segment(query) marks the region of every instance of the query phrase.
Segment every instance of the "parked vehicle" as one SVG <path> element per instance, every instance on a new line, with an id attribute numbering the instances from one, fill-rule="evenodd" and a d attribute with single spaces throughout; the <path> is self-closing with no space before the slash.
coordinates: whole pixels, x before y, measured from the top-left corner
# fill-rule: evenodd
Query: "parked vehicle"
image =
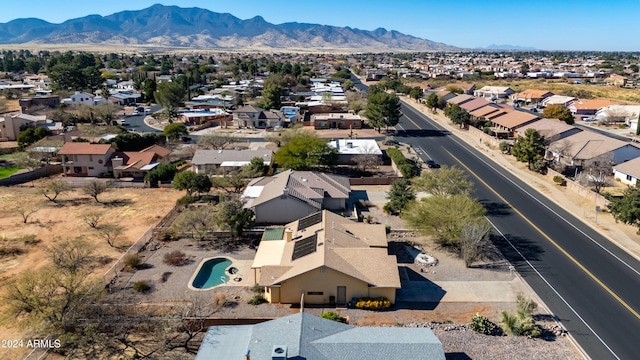
<path id="1" fill-rule="evenodd" d="M 433 160 L 428 160 L 426 163 L 427 167 L 430 168 L 440 168 L 440 165 Z"/>

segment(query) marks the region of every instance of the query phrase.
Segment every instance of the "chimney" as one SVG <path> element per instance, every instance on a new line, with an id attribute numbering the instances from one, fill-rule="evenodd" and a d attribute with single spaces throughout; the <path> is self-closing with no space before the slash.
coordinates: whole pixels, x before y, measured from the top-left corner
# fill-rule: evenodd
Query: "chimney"
<path id="1" fill-rule="evenodd" d="M 124 165 L 123 164 L 123 158 L 116 156 L 115 157 L 111 159 L 113 169 L 114 168 Z"/>
<path id="2" fill-rule="evenodd" d="M 287 346 L 285 345 L 274 345 L 272 352 L 271 359 L 272 360 L 287 360 Z"/>
<path id="3" fill-rule="evenodd" d="M 285 238 L 286 242 L 291 242 L 292 240 L 292 236 L 293 232 L 290 228 L 286 228 L 284 234 L 285 232 Z"/>

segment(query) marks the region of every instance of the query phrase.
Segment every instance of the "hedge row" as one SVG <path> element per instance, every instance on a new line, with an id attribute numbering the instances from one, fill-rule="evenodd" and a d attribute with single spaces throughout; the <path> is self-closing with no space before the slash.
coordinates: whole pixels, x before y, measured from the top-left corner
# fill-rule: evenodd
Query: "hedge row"
<path id="1" fill-rule="evenodd" d="M 388 148 L 386 152 L 389 157 L 396 165 L 402 176 L 409 179 L 416 176 L 417 174 L 416 168 L 412 162 L 405 158 L 401 151 L 395 148 Z"/>
<path id="2" fill-rule="evenodd" d="M 386 297 L 382 297 L 374 298 L 363 297 L 356 301 L 355 307 L 359 309 L 370 310 L 383 310 L 387 309 L 391 307 L 391 303 Z"/>

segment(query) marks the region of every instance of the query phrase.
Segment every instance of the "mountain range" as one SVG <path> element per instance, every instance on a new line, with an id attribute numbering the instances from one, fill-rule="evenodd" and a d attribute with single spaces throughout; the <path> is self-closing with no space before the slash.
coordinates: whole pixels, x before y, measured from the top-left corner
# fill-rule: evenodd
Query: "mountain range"
<path id="1" fill-rule="evenodd" d="M 148 8 L 136 11 L 123 11 L 106 16 L 94 15 L 73 19 L 57 24 L 34 18 L 16 19 L 6 23 L 0 23 L 0 43 L 7 44 L 86 44 L 151 46 L 165 48 L 232 49 L 305 49 L 359 51 L 410 51 L 459 50 L 456 47 L 380 28 L 370 31 L 347 27 L 342 27 L 292 22 L 275 25 L 268 22 L 259 16 L 244 20 L 227 13 L 218 13 L 199 8 L 184 8 L 157 4 Z"/>

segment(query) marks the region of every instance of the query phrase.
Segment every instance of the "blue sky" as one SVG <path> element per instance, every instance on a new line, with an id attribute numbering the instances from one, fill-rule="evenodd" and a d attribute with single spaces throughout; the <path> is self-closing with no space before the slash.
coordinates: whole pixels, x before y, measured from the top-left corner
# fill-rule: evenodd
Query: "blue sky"
<path id="1" fill-rule="evenodd" d="M 431 40 L 461 47 L 484 47 L 494 44 L 510 44 L 552 50 L 640 51 L 639 31 L 635 23 L 640 11 L 640 0 L 613 0 L 605 2 L 592 0 L 541 0 L 528 2 L 508 0 L 460 0 L 456 1 L 436 0 L 385 0 L 324 0 L 311 2 L 274 0 L 134 0 L 110 0 L 104 1 L 68 0 L 54 4 L 51 0 L 36 0 L 14 1 L 4 0 L 0 12 L 0 24 L 18 18 L 36 17 L 54 23 L 91 14 L 107 15 L 124 10 L 139 10 L 158 3 L 183 7 L 198 7 L 221 13 L 229 13 L 241 19 L 247 19 L 257 15 L 264 17 L 266 21 L 276 24 L 295 21 L 340 26 L 347 26 L 368 30 L 380 27 Z"/>

